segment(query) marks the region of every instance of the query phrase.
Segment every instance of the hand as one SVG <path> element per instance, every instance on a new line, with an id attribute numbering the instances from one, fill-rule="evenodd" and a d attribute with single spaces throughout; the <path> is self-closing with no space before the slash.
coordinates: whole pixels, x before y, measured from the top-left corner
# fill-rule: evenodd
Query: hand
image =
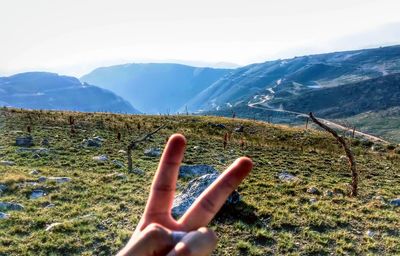
<path id="1" fill-rule="evenodd" d="M 177 221 L 171 216 L 171 210 L 173 203 L 179 169 L 185 150 L 186 140 L 184 136 L 179 134 L 175 134 L 170 137 L 162 156 L 159 165 L 152 183 L 151 189 L 144 213 L 127 245 L 117 254 L 121 256 L 124 255 L 146 256 L 163 255 L 173 256 L 178 255 L 195 255 L 201 256 L 210 255 L 216 245 L 216 236 L 212 230 L 205 228 L 225 202 L 227 198 L 239 185 L 244 178 L 248 175 L 252 168 L 252 162 L 249 158 L 243 157 L 238 159 L 219 176 L 195 201 L 183 216 Z"/>

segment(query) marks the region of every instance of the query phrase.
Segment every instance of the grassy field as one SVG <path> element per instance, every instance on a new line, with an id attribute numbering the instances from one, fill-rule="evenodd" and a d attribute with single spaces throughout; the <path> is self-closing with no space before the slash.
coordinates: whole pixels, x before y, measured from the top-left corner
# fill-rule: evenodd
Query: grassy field
<path id="1" fill-rule="evenodd" d="M 216 117 L 184 116 L 149 116 L 14 110 L 2 109 L 0 113 L 0 160 L 16 162 L 14 166 L 0 166 L 0 184 L 8 186 L 0 196 L 0 202 L 13 202 L 22 204 L 25 208 L 20 211 L 4 211 L 10 217 L 0 220 L 0 255 L 112 255 L 125 244 L 141 216 L 148 194 L 150 184 L 159 159 L 143 155 L 143 150 L 153 147 L 163 148 L 166 139 L 172 134 L 178 132 L 187 136 L 188 144 L 184 164 L 209 164 L 222 171 L 238 156 L 246 155 L 252 157 L 255 166 L 251 174 L 239 188 L 243 201 L 236 207 L 224 208 L 211 224 L 220 240 L 214 255 L 400 255 L 400 208 L 389 205 L 388 200 L 400 197 L 400 155 L 393 150 L 374 151 L 353 140 L 353 146 L 360 173 L 359 197 L 353 198 L 348 196 L 351 177 L 346 161 L 341 160 L 342 150 L 330 136 L 321 132 L 268 124 L 254 121 Z M 167 126 L 155 135 L 152 141 L 143 144 L 133 152 L 134 167 L 143 170 L 143 174 L 130 173 L 124 168 L 117 167 L 111 160 L 117 160 L 126 163 L 126 155 L 119 150 L 125 150 L 130 140 L 148 132 L 163 124 Z M 15 144 L 16 137 L 27 134 L 28 125 L 34 138 L 35 148 L 39 148 L 42 140 L 48 138 L 48 152 L 21 151 Z M 84 147 L 82 140 L 95 136 L 105 139 L 100 148 Z M 244 133 L 233 132 L 227 148 L 223 149 L 224 134 L 240 125 L 244 126 Z M 40 176 L 64 176 L 73 179 L 65 183 L 59 183 L 49 180 L 38 182 Z M 297 181 L 283 182 L 277 176 L 283 171 L 297 176 Z M 30 199 L 31 192 L 38 189 L 45 191 L 46 196 L 36 199 Z M 98 162 L 91 159 L 100 155 L 108 155 L 108 161 Z M 312 195 L 306 191 L 311 187 L 316 187 L 321 193 Z M 75 128 L 73 133 L 69 124 L 70 115 L 75 121 Z M 224 124 L 226 129 L 216 128 L 209 124 Z M 53 229 L 46 230 L 51 223 L 58 223 Z M 118 131 L 122 135 L 121 141 L 116 140 Z M 245 143 L 244 149 L 240 146 L 242 139 Z M 38 170 L 39 174 L 32 174 L 31 170 Z"/>

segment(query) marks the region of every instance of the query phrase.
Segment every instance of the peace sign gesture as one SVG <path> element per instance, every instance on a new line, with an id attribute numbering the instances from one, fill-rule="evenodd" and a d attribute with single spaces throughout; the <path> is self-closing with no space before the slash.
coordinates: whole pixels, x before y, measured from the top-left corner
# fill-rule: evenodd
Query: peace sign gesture
<path id="1" fill-rule="evenodd" d="M 252 162 L 249 158 L 243 157 L 238 159 L 219 176 L 195 201 L 183 216 L 177 221 L 172 217 L 171 213 L 179 170 L 180 165 L 185 151 L 186 140 L 184 136 L 179 134 L 175 134 L 170 137 L 162 156 L 152 184 L 149 198 L 143 215 L 135 231 L 125 248 L 120 251 L 118 255 L 152 256 L 157 255 L 166 255 L 170 256 L 177 255 L 209 255 L 215 247 L 216 243 L 216 235 L 209 229 L 205 228 L 222 206 L 230 194 L 238 187 L 241 182 L 249 173 L 252 168 Z"/>

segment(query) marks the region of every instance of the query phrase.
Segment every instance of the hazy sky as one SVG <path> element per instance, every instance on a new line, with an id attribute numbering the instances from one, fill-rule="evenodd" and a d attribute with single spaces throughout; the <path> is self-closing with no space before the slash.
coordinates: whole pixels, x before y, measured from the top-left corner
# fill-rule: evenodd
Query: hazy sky
<path id="1" fill-rule="evenodd" d="M 394 0 L 237 0 L 139 0 L 0 0 L 0 76 L 31 70 L 41 70 L 79 76 L 98 66 L 130 62 L 167 61 L 177 60 L 198 63 L 215 63 L 224 62 L 242 65 L 262 61 L 299 55 L 393 44 L 400 44 L 400 0 Z"/>

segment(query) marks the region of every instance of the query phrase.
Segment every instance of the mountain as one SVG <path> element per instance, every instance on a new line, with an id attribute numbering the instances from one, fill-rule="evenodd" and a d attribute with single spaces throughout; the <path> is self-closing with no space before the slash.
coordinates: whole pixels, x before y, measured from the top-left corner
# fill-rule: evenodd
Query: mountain
<path id="1" fill-rule="evenodd" d="M 0 77 L 0 105 L 5 106 L 9 106 L 21 108 L 38 109 L 64 110 L 83 111 L 89 112 L 102 111 L 132 113 L 139 113 L 132 105 L 120 97 L 111 92 L 89 84 L 80 82 L 77 78 L 66 76 L 61 76 L 57 74 L 44 72 L 28 72 L 6 77 Z"/>
<path id="2" fill-rule="evenodd" d="M 180 109 L 185 110 L 184 104 L 210 85 L 233 70 L 228 69 L 206 68 L 200 68 L 178 64 L 158 63 L 149 63 L 147 64 L 129 64 L 98 68 L 88 74 L 81 77 L 81 81 L 93 84 L 112 91 L 123 96 L 133 104 L 141 111 L 147 113 L 164 113 L 169 112 L 173 113 Z"/>
<path id="3" fill-rule="evenodd" d="M 313 90 L 337 86 L 366 80 L 400 72 L 400 46 L 390 46 L 390 47 L 330 53 L 297 57 L 290 59 L 270 61 L 264 63 L 254 64 L 236 69 L 220 79 L 211 85 L 185 104 L 190 111 L 213 110 L 240 104 L 245 104 L 257 102 L 266 102 L 272 99 L 289 97 Z"/>
<path id="4" fill-rule="evenodd" d="M 400 106 L 400 73 L 397 73 L 367 80 L 334 87 L 311 90 L 301 94 L 297 94 L 278 99 L 272 99 L 267 105 L 278 107 L 286 110 L 307 113 L 311 111 L 321 117 L 330 118 L 343 118 L 369 111 L 378 111 L 388 109 L 393 107 Z"/>

